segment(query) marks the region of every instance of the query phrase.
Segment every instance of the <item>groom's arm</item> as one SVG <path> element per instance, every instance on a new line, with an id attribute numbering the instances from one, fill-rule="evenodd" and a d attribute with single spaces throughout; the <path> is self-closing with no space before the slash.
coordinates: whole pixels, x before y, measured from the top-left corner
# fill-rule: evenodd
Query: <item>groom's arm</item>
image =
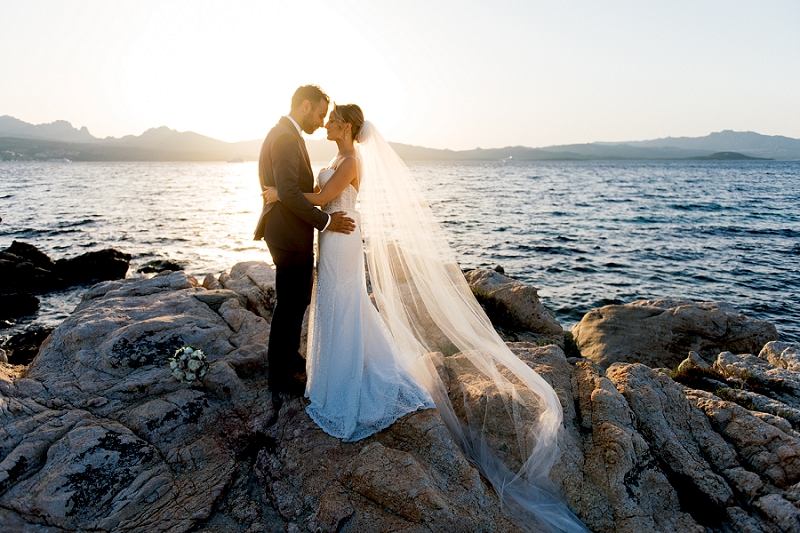
<path id="1" fill-rule="evenodd" d="M 305 197 L 298 184 L 298 178 L 301 164 L 304 160 L 299 144 L 294 136 L 290 134 L 286 134 L 279 137 L 273 144 L 272 153 L 273 174 L 275 179 L 278 197 L 283 206 L 287 208 L 300 218 L 321 232 L 327 225 L 330 219 L 329 215 L 314 207 Z"/>

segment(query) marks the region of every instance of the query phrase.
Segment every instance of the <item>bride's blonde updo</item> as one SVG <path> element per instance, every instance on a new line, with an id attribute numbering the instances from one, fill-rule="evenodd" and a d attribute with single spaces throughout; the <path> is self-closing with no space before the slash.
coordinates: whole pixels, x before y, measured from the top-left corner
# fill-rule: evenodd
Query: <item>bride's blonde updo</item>
<path id="1" fill-rule="evenodd" d="M 364 122 L 364 115 L 360 107 L 355 104 L 351 104 L 339 105 L 334 103 L 334 107 L 330 114 L 330 120 L 351 124 L 351 131 L 354 141 L 358 141 L 359 139 L 358 135 Z"/>

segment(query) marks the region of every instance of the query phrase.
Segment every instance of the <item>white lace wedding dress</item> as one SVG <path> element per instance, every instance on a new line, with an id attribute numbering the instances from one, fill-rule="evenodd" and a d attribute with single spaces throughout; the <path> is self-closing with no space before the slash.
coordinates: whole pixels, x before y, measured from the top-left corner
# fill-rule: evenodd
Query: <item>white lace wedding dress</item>
<path id="1" fill-rule="evenodd" d="M 356 222 L 357 230 L 349 234 L 322 232 L 319 236 L 318 261 L 309 326 L 306 397 L 312 401 L 306 410 L 311 417 L 326 433 L 349 442 L 364 438 L 387 427 L 404 415 L 419 409 L 436 407 L 428 392 L 403 365 L 403 358 L 396 353 L 398 349 L 366 290 L 364 258 L 359 216 L 355 209 L 358 191 L 349 184 L 342 193 L 321 208 L 326 212 L 346 211 Z M 328 169 L 322 171 L 318 178 L 321 188 L 335 171 Z"/>

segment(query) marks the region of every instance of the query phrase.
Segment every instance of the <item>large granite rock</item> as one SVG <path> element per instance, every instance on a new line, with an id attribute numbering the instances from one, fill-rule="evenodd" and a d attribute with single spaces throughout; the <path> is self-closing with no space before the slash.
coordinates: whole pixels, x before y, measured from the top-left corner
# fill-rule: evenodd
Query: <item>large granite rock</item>
<path id="1" fill-rule="evenodd" d="M 39 354 L 24 374 L 15 374 L 15 367 L 6 367 L 0 383 L 3 429 L 0 433 L 0 504 L 4 520 L 28 524 L 32 532 L 37 524 L 68 530 L 186 531 L 208 515 L 230 481 L 236 465 L 237 426 L 249 424 L 247 433 L 255 433 L 271 415 L 271 396 L 264 391 L 264 343 L 269 330 L 265 320 L 243 310 L 237 294 L 230 291 L 211 292 L 197 287 L 193 279 L 182 273 L 139 281 L 126 280 L 104 283 L 91 289 L 74 314 L 45 342 Z M 203 387 L 192 388 L 169 377 L 166 360 L 175 349 L 187 343 L 203 349 L 212 363 Z M 244 417 L 235 410 L 240 405 L 254 413 Z M 252 385 L 246 388 L 237 371 Z"/>
<path id="2" fill-rule="evenodd" d="M 571 331 L 582 355 L 607 368 L 615 362 L 641 363 L 651 367 L 673 368 L 685 358 L 688 352 L 693 351 L 711 362 L 722 350 L 737 353 L 758 353 L 767 342 L 779 340 L 777 330 L 772 324 L 745 316 L 724 303 L 663 299 L 653 300 L 640 300 L 624 305 L 611 305 L 590 311 Z"/>
<path id="3" fill-rule="evenodd" d="M 426 410 L 406 415 L 384 432 L 354 443 L 345 443 L 322 432 L 305 413 L 305 401 L 293 400 L 282 407 L 275 424 L 267 431 L 273 445 L 261 449 L 255 463 L 255 475 L 270 496 L 268 501 L 281 518 L 298 531 L 333 532 L 344 531 L 463 532 L 492 531 L 519 531 L 501 513 L 498 497 L 461 453 L 435 410 Z"/>
<path id="4" fill-rule="evenodd" d="M 495 270 L 481 269 L 468 270 L 464 275 L 473 293 L 486 312 L 493 325 L 507 341 L 525 340 L 541 344 L 556 343 L 563 347 L 565 333 L 552 312 L 540 302 L 536 288 L 522 283 L 506 276 Z"/>
<path id="5" fill-rule="evenodd" d="M 564 426 L 559 442 L 561 457 L 549 475 L 573 510 L 592 531 L 608 533 L 669 532 L 714 532 L 718 533 L 800 531 L 800 492 L 797 466 L 800 462 L 800 437 L 787 420 L 740 405 L 703 390 L 686 387 L 665 374 L 640 364 L 616 363 L 606 370 L 586 358 L 567 358 L 558 346 L 539 346 L 529 343 L 509 343 L 509 348 L 553 386 L 560 399 L 564 415 Z M 462 371 L 459 394 L 470 394 L 476 379 Z M 494 433 L 513 450 L 515 440 L 507 434 L 507 428 L 493 428 Z"/>
<path id="6" fill-rule="evenodd" d="M 153 532 L 208 531 L 339 531 L 346 524 L 354 531 L 517 531 L 503 515 L 497 495 L 459 451 L 434 409 L 408 415 L 386 431 L 357 443 L 346 444 L 321 432 L 304 412 L 305 400 L 287 401 L 276 413 L 267 386 L 266 346 L 269 332 L 267 320 L 248 309 L 266 308 L 270 291 L 262 265 L 238 265 L 221 280 L 241 292 L 227 289 L 207 290 L 183 272 L 158 275 L 152 279 L 109 281 L 89 289 L 75 313 L 57 329 L 28 368 L 0 363 L 0 531 L 8 525 L 11 531 L 142 531 Z M 201 385 L 181 384 L 170 376 L 166 358 L 186 343 L 204 350 L 211 366 Z"/>

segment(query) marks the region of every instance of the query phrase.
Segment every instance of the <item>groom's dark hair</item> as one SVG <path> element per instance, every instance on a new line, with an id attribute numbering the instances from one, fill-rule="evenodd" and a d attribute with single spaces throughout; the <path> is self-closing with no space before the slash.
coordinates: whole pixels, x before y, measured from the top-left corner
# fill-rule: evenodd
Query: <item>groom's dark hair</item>
<path id="1" fill-rule="evenodd" d="M 327 94 L 323 92 L 319 86 L 313 85 L 305 85 L 298 88 L 293 95 L 291 102 L 291 110 L 294 110 L 300 107 L 305 100 L 308 100 L 315 107 L 323 98 L 327 103 L 331 103 Z"/>

